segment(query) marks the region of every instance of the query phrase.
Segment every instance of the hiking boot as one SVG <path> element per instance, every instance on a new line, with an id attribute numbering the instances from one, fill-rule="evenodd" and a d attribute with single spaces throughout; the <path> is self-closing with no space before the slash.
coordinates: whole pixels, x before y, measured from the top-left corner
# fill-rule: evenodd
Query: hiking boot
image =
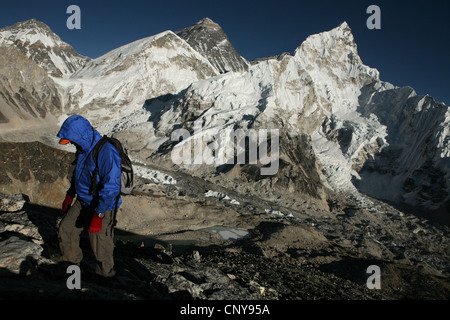
<path id="1" fill-rule="evenodd" d="M 106 274 L 97 270 L 96 269 L 96 273 L 97 275 L 106 279 L 110 278 L 114 278 L 116 275 L 116 271 L 114 268 L 112 269 L 107 273 Z"/>

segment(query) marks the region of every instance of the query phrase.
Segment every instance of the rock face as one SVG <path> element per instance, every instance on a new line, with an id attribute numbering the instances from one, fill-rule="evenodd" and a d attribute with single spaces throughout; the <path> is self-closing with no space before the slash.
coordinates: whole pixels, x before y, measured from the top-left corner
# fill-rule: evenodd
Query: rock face
<path id="1" fill-rule="evenodd" d="M 248 70 L 248 64 L 246 60 L 240 56 L 233 46 L 225 33 L 220 26 L 209 18 L 204 18 L 192 26 L 181 30 L 175 33 L 184 40 L 197 51 L 209 60 L 214 67 L 221 73 L 232 72 L 240 72 Z"/>
<path id="2" fill-rule="evenodd" d="M 43 261 L 41 255 L 43 251 L 43 239 L 40 234 L 37 227 L 30 221 L 25 211 L 21 211 L 24 207 L 26 200 L 23 195 L 18 194 L 12 195 L 0 194 L 0 233 L 2 239 L 0 249 L 0 274 L 6 272 L 10 272 L 14 274 L 27 274 L 32 265 L 32 261 Z"/>
<path id="3" fill-rule="evenodd" d="M 27 58 L 20 50 L 13 46 L 9 47 L 0 46 L 0 53 L 2 57 L 0 64 L 0 128 L 4 128 L 20 130 L 27 126 L 36 125 L 44 121 L 51 122 L 53 117 L 61 114 L 62 108 L 62 102 L 57 88 L 45 70 L 41 68 L 34 62 Z"/>
<path id="4" fill-rule="evenodd" d="M 16 195 L 0 194 L 0 211 L 12 212 L 21 210 L 25 204 L 26 200 L 23 196 L 24 195 Z"/>
<path id="5" fill-rule="evenodd" d="M 29 198 L 30 202 L 44 206 L 59 208 L 69 187 L 69 182 L 67 177 L 70 177 L 73 169 L 71 165 L 74 159 L 74 154 L 54 149 L 38 142 L 31 143 L 1 143 L 1 148 L 0 161 L 2 164 L 2 169 L 0 175 L 0 192 L 9 194 L 14 193 L 26 194 Z"/>

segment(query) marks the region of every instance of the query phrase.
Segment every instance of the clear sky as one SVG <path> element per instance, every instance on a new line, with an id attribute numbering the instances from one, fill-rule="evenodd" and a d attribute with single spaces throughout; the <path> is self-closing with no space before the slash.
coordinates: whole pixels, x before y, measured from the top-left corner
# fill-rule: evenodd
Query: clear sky
<path id="1" fill-rule="evenodd" d="M 228 0 L 224 1 L 210 0 L 121 0 L 99 1 L 72 0 L 38 1 L 34 0 L 8 1 L 1 0 L 0 28 L 33 18 L 45 23 L 66 42 L 73 46 L 79 54 L 94 58 L 127 43 L 168 30 L 177 31 L 192 24 L 207 16 L 221 26 L 238 52 L 248 60 L 294 51 L 309 35 L 330 30 L 345 21 L 349 24 L 357 42 L 359 54 L 365 64 L 379 70 L 381 79 L 399 86 L 411 86 L 420 94 L 429 94 L 439 101 L 450 105 L 450 0 L 407 1 L 363 0 L 306 0 Z M 365 25 L 370 15 L 365 12 L 372 3 L 381 8 L 381 30 L 369 30 Z M 66 14 L 67 7 L 73 4 L 81 8 L 81 30 L 70 30 L 65 26 L 70 14 Z"/>

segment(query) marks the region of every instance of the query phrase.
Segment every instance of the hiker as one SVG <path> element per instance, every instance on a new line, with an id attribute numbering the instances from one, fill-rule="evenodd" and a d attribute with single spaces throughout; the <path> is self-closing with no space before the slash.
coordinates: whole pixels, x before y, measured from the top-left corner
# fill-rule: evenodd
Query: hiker
<path id="1" fill-rule="evenodd" d="M 64 216 L 60 224 L 58 234 L 60 247 L 62 255 L 61 260 L 79 265 L 83 257 L 79 242 L 81 233 L 85 227 L 89 227 L 89 236 L 91 247 L 97 260 L 96 273 L 104 277 L 111 277 L 115 275 L 113 254 L 114 246 L 114 232 L 115 214 L 121 203 L 120 193 L 121 183 L 121 159 L 116 148 L 109 143 L 105 143 L 98 154 L 98 169 L 96 191 L 91 190 L 93 183 L 92 178 L 96 165 L 93 158 L 92 151 L 102 137 L 91 125 L 89 121 L 80 115 L 72 115 L 66 119 L 57 135 L 60 139 L 59 144 L 64 145 L 70 143 L 76 146 L 76 165 L 72 177 L 70 186 L 62 205 Z M 77 200 L 72 205 L 75 195 Z"/>

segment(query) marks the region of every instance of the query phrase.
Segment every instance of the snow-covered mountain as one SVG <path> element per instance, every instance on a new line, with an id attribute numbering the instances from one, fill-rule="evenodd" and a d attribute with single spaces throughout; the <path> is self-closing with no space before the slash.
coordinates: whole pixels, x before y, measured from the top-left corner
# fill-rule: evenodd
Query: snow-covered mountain
<path id="1" fill-rule="evenodd" d="M 47 71 L 49 75 L 56 77 L 67 77 L 81 67 L 91 59 L 80 55 L 68 44 L 61 40 L 59 36 L 54 33 L 47 25 L 34 19 L 19 22 L 9 27 L 4 28 L 0 30 L 0 46 L 15 46 L 24 54 L 36 62 L 41 67 Z"/>
<path id="2" fill-rule="evenodd" d="M 0 29 L 0 49 L 2 58 L 0 62 L 0 130 L 5 131 L 21 130 L 38 127 L 52 122 L 56 124 L 56 119 L 61 113 L 63 107 L 60 90 L 53 80 L 53 77 L 67 77 L 91 59 L 78 55 L 71 46 L 60 39 L 46 24 L 33 19 Z"/>
<path id="3" fill-rule="evenodd" d="M 147 135 L 145 140 L 163 155 L 175 145 L 169 141 L 172 131 L 181 128 L 193 132 L 194 122 L 201 120 L 204 135 L 212 130 L 216 132 L 227 128 L 280 129 L 280 159 L 283 163 L 278 174 L 274 177 L 269 178 L 271 188 L 283 183 L 282 193 L 288 189 L 311 193 L 320 197 L 322 187 L 349 193 L 358 198 L 358 189 L 372 196 L 392 201 L 424 206 L 430 209 L 444 208 L 449 199 L 449 112 L 447 107 L 434 101 L 431 97 L 418 96 L 411 88 L 398 88 L 379 79 L 379 72 L 363 64 L 358 54 L 355 41 L 348 25 L 344 23 L 332 30 L 311 36 L 298 47 L 293 56 L 285 55 L 277 59 L 268 59 L 251 66 L 245 72 L 225 74 L 195 82 L 186 90 L 168 101 L 154 100 L 147 108 L 150 118 L 160 135 Z M 314 172 L 322 176 L 319 184 Z M 309 190 L 309 186 L 315 186 L 314 190 Z M 278 196 L 275 189 L 273 195 Z"/>
<path id="4" fill-rule="evenodd" d="M 386 130 L 380 153 L 370 152 L 370 145 L 361 150 L 353 156 L 353 166 L 358 173 L 354 182 L 359 190 L 376 198 L 380 198 L 394 202 L 404 202 L 412 206 L 422 205 L 430 209 L 437 209 L 448 210 L 449 199 L 450 163 L 450 111 L 446 105 L 436 102 L 432 97 L 417 95 L 415 91 L 409 87 L 398 88 L 389 83 L 377 82 L 362 88 L 359 100 L 358 112 L 364 117 L 376 117 Z M 348 128 L 345 124 L 340 129 L 338 124 L 334 130 L 348 130 L 352 133 L 358 128 L 352 123 Z"/>
<path id="5" fill-rule="evenodd" d="M 209 61 L 197 52 L 184 41 L 171 31 L 166 31 L 154 36 L 138 40 L 134 42 L 111 51 L 100 57 L 91 61 L 68 78 L 64 79 L 55 79 L 56 83 L 62 87 L 63 102 L 67 112 L 75 112 L 88 113 L 95 123 L 102 123 L 107 126 L 104 120 L 110 120 L 108 124 L 113 123 L 119 127 L 124 127 L 123 116 L 137 112 L 139 115 L 146 100 L 163 95 L 176 94 L 194 82 L 220 74 Z"/>
<path id="6" fill-rule="evenodd" d="M 204 148 L 227 130 L 244 129 L 275 129 L 279 131 L 279 162 L 276 174 L 267 176 L 260 175 L 261 163 L 183 164 L 179 166 L 194 174 L 231 187 L 249 191 L 252 195 L 264 197 L 295 208 L 300 208 L 306 199 L 326 208 L 328 191 L 341 192 L 371 206 L 360 192 L 382 199 L 434 210 L 448 211 L 449 201 L 450 161 L 449 128 L 450 114 L 448 107 L 427 96 L 419 96 L 409 87 L 400 88 L 381 80 L 378 71 L 363 64 L 350 28 L 345 22 L 332 30 L 309 36 L 293 53 L 248 62 L 237 53 L 219 25 L 206 18 L 194 25 L 177 32 L 167 31 L 120 47 L 96 59 L 86 61 L 74 73 L 66 72 L 64 77 L 47 77 L 56 110 L 64 115 L 76 112 L 87 116 L 103 134 L 118 134 L 130 149 L 164 166 L 177 167 L 170 159 L 179 141 L 172 141 L 171 136 L 181 128 L 190 133 L 192 140 L 203 136 L 201 143 Z M 43 91 L 34 81 L 29 90 L 35 95 Z M 1 40 L 3 47 L 10 48 L 18 42 Z M 20 89 L 20 85 L 8 91 L 13 98 Z M 1 72 L 14 72 L 19 79 L 21 72 L 20 67 L 16 70 Z M 8 95 L 2 95 L 0 100 L 11 101 Z M 198 133 L 195 129 L 200 123 L 202 131 Z M 215 152 L 221 153 L 220 145 Z M 42 99 L 50 97 L 41 94 Z"/>

